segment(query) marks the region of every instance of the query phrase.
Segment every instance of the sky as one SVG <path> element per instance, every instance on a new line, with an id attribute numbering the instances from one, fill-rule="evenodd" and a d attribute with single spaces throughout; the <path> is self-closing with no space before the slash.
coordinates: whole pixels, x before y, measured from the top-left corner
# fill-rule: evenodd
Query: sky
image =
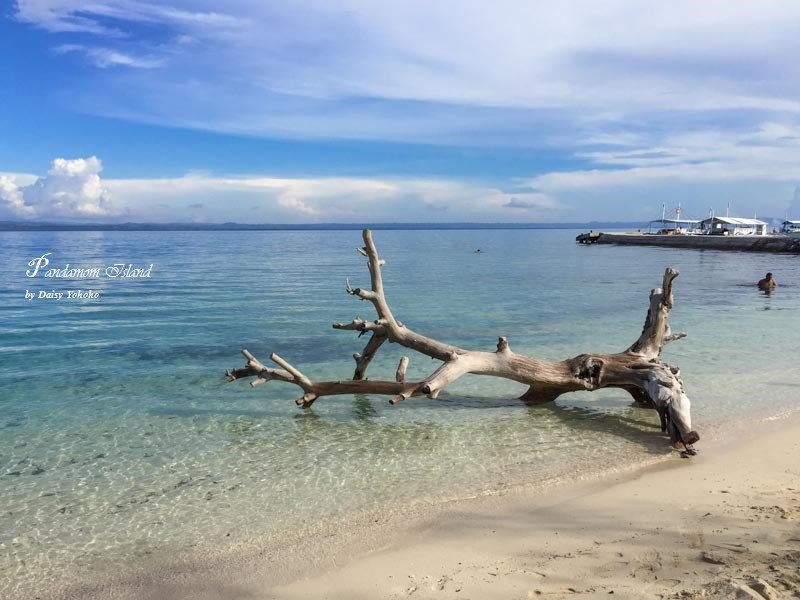
<path id="1" fill-rule="evenodd" d="M 800 2 L 735 0 L 607 1 L 340 0 L 336 2 L 309 0 L 162 0 L 0 0 L 0 220 L 116 222 L 305 223 L 344 222 L 582 222 L 592 220 L 645 221 L 681 204 L 684 216 L 705 217 L 711 208 L 740 216 L 800 217 Z"/>

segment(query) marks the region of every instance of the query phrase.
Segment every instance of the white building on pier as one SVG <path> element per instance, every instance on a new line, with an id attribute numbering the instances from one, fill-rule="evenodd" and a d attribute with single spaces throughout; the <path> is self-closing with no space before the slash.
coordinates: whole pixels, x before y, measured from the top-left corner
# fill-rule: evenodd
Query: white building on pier
<path id="1" fill-rule="evenodd" d="M 699 222 L 704 233 L 712 235 L 766 235 L 768 225 L 766 222 L 754 219 L 731 217 L 712 216 Z"/>

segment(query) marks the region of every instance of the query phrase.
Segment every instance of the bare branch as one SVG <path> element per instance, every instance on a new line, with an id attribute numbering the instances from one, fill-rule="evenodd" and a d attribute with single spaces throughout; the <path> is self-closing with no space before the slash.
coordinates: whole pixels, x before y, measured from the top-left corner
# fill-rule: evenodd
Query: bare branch
<path id="1" fill-rule="evenodd" d="M 285 369 L 286 371 L 290 373 L 294 380 L 299 383 L 308 383 L 309 379 L 298 370 L 291 365 L 275 353 L 270 354 L 270 359 L 274 362 Z"/>
<path id="2" fill-rule="evenodd" d="M 354 354 L 354 358 L 357 366 L 353 376 L 353 380 L 358 380 L 365 379 L 366 372 L 368 367 L 380 348 L 388 338 L 382 330 L 373 333 L 362 354 Z"/>
<path id="3" fill-rule="evenodd" d="M 258 370 L 259 372 L 267 368 L 259 361 L 246 349 L 242 349 L 242 353 L 248 360 L 248 366 Z"/>
<path id="4" fill-rule="evenodd" d="M 385 332 L 385 321 L 379 319 L 372 321 L 367 321 L 357 316 L 349 323 L 336 322 L 332 324 L 332 328 L 339 330 L 347 330 L 358 331 L 362 334 L 366 332 Z"/>
<path id="5" fill-rule="evenodd" d="M 668 343 L 687 337 L 688 334 L 684 332 L 677 332 L 665 336 L 663 339 L 663 344 L 665 345 Z"/>
<path id="6" fill-rule="evenodd" d="M 651 291 L 649 307 L 642 332 L 638 340 L 626 352 L 640 354 L 651 358 L 659 357 L 665 343 L 664 338 L 669 334 L 668 317 L 674 303 L 673 290 L 673 281 L 678 275 L 678 271 L 670 267 L 665 270 L 663 279 L 662 288 L 656 288 Z"/>
<path id="7" fill-rule="evenodd" d="M 360 288 L 353 288 L 350 286 L 349 279 L 346 279 L 346 290 L 349 295 L 353 295 L 358 297 L 362 300 L 367 300 L 374 301 L 376 298 L 376 294 L 372 291 L 368 290 L 364 290 Z"/>
<path id="8" fill-rule="evenodd" d="M 401 383 L 405 381 L 405 376 L 409 361 L 408 357 L 402 357 L 396 371 L 396 381 Z"/>

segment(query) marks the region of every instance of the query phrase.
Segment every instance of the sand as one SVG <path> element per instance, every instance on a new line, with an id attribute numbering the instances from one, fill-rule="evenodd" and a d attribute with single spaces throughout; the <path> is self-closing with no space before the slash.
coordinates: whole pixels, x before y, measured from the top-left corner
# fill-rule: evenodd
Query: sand
<path id="1" fill-rule="evenodd" d="M 247 559 L 210 563 L 207 568 L 147 570 L 130 579 L 72 590 L 73 597 L 174 599 L 398 599 L 659 598 L 800 598 L 800 420 L 796 416 L 730 432 L 720 440 L 700 441 L 698 457 L 688 459 L 675 456 L 657 465 L 591 482 L 564 486 L 546 495 L 529 488 L 455 503 L 396 520 L 391 519 L 307 540 L 288 552 L 253 551 Z"/>
<path id="2" fill-rule="evenodd" d="M 417 524 L 385 549 L 352 559 L 337 569 L 277 587 L 264 594 L 264 598 L 455 598 L 462 599 L 562 597 L 670 598 L 800 598 L 800 426 L 796 422 L 762 426 L 757 436 L 742 444 L 719 442 L 706 447 L 695 459 L 676 459 L 627 477 L 601 481 L 558 493 L 553 498 L 527 498 L 523 495 L 510 495 L 452 510 L 430 522 Z"/>

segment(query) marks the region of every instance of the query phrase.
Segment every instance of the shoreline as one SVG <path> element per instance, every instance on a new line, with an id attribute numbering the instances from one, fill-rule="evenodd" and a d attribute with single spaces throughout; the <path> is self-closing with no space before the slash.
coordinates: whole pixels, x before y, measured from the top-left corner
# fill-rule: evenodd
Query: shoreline
<path id="1" fill-rule="evenodd" d="M 800 467 L 794 465 L 791 456 L 800 456 L 800 416 L 794 411 L 787 415 L 759 419 L 754 423 L 738 424 L 707 437 L 698 457 L 688 460 L 669 455 L 626 470 L 539 489 L 530 484 L 437 504 L 343 518 L 288 542 L 268 544 L 255 540 L 235 546 L 224 554 L 199 556 L 182 564 L 144 563 L 119 576 L 54 590 L 52 598 L 232 598 L 454 598 L 533 597 L 542 594 L 566 594 L 588 597 L 606 595 L 612 588 L 617 597 L 659 597 L 663 594 L 740 584 L 782 573 L 780 565 L 764 563 L 765 572 L 740 581 L 726 572 L 735 565 L 753 563 L 753 557 L 741 548 L 742 514 L 722 514 L 735 499 L 751 507 L 754 496 L 763 497 L 753 515 L 745 516 L 754 532 L 774 512 L 780 526 L 763 549 L 775 547 L 779 556 L 800 550 Z M 723 566 L 709 562 L 702 553 L 724 553 Z M 729 539 L 736 529 L 736 540 L 715 544 L 709 538 Z M 576 579 L 573 567 L 585 564 L 586 572 Z M 727 492 L 711 489 L 724 483 L 730 488 Z M 686 491 L 675 492 L 687 477 Z M 652 545 L 647 551 L 637 547 L 647 541 Z M 795 538 L 783 531 L 788 526 Z"/>

